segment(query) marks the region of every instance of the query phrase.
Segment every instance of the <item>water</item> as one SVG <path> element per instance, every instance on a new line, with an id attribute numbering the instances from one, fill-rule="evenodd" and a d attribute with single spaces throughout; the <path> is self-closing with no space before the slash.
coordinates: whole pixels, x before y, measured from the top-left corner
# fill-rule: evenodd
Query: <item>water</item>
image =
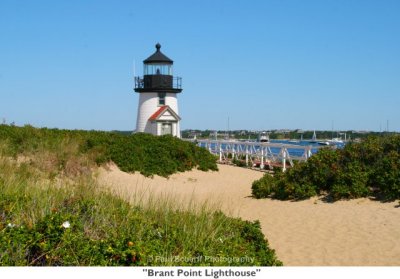
<path id="1" fill-rule="evenodd" d="M 315 154 L 321 146 L 317 143 L 312 143 L 308 141 L 301 141 L 291 142 L 288 140 L 270 140 L 271 143 L 275 143 L 289 145 L 293 145 L 293 148 L 287 148 L 287 150 L 290 156 L 298 157 L 302 157 L 303 156 L 305 151 L 304 148 L 296 148 L 296 146 L 311 146 L 311 154 Z M 270 149 L 273 155 L 279 155 L 281 148 L 279 147 L 270 147 Z M 232 142 L 232 144 L 239 145 L 244 151 L 246 148 L 245 144 L 241 145 L 240 142 Z M 211 148 L 212 150 L 216 150 L 217 146 L 217 144 L 215 143 L 211 143 Z M 336 145 L 338 148 L 342 148 L 345 144 L 341 143 Z M 200 145 L 202 147 L 206 147 L 206 143 L 201 142 Z M 225 149 L 227 145 L 228 144 L 222 144 L 222 148 Z M 258 152 L 259 148 L 257 145 L 256 147 L 255 147 Z"/>

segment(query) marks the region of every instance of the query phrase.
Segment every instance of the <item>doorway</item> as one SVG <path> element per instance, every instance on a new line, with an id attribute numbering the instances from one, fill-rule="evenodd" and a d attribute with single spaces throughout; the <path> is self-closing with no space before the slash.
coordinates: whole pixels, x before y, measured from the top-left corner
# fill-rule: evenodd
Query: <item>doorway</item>
<path id="1" fill-rule="evenodd" d="M 161 131 L 161 135 L 172 135 L 172 123 L 162 123 Z"/>

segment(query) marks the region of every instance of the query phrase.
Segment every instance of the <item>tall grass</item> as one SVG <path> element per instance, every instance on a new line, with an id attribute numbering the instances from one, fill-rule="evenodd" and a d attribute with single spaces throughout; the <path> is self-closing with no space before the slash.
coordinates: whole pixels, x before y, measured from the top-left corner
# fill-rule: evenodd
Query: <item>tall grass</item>
<path id="1" fill-rule="evenodd" d="M 262 265 L 281 265 L 273 250 L 269 248 L 257 222 L 249 222 L 234 218 L 229 218 L 212 206 L 205 204 L 198 205 L 194 201 L 185 208 L 172 198 L 157 198 L 150 195 L 150 199 L 144 200 L 140 192 L 129 203 L 98 185 L 91 171 L 95 166 L 89 154 L 79 152 L 79 139 L 68 137 L 51 143 L 40 142 L 34 147 L 17 148 L 14 158 L 10 157 L 10 149 L 15 149 L 14 145 L 7 140 L 0 140 L 0 265 L 86 265 Z M 228 261 L 240 258 L 245 261 Z"/>

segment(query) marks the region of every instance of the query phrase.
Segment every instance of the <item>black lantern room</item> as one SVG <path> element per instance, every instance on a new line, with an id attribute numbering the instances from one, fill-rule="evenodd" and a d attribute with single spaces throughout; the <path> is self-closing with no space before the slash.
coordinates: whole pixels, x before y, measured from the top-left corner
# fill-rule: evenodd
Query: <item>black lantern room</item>
<path id="1" fill-rule="evenodd" d="M 142 93 L 150 92 L 169 93 L 180 93 L 182 90 L 181 85 L 182 79 L 179 77 L 173 77 L 172 68 L 173 64 L 173 60 L 169 58 L 160 51 L 161 46 L 158 42 L 155 47 L 156 47 L 156 52 L 149 57 L 143 61 L 144 67 L 144 73 L 143 77 L 135 77 L 135 92 Z"/>

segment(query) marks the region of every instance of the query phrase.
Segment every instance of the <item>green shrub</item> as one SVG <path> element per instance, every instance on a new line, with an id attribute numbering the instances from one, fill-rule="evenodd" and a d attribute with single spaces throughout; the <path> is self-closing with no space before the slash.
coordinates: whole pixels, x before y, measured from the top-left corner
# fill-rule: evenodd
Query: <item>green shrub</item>
<path id="1" fill-rule="evenodd" d="M 372 182 L 372 186 L 377 187 L 381 192 L 384 198 L 390 200 L 396 199 L 400 198 L 400 156 L 399 152 L 390 151 L 387 155 L 378 162 L 375 169 L 371 174 L 370 179 Z"/>
<path id="2" fill-rule="evenodd" d="M 400 135 L 396 135 L 377 137 L 372 136 L 367 138 L 361 143 L 349 143 L 342 149 L 338 149 L 334 150 L 325 148 L 320 150 L 310 158 L 307 162 L 296 164 L 284 174 L 275 175 L 274 178 L 265 176 L 259 180 L 254 182 L 252 186 L 253 195 L 258 198 L 272 197 L 279 199 L 302 199 L 321 194 L 331 194 L 335 200 L 363 197 L 373 195 L 387 200 L 391 200 L 400 198 Z"/>
<path id="3" fill-rule="evenodd" d="M 370 191 L 368 185 L 368 173 L 362 169 L 360 165 L 356 163 L 352 163 L 346 165 L 344 169 L 335 177 L 335 181 L 332 187 L 331 191 L 332 197 L 336 200 L 343 198 L 347 199 L 365 197 L 369 195 Z"/>
<path id="4" fill-rule="evenodd" d="M 297 168 L 293 169 L 290 173 L 297 178 L 294 182 L 298 179 L 305 180 L 304 184 L 308 185 L 312 185 L 320 191 L 326 190 L 329 191 L 333 183 L 334 179 L 338 172 L 340 156 L 339 151 L 326 148 L 320 150 L 308 160 L 306 164 L 298 164 Z"/>
<path id="5" fill-rule="evenodd" d="M 265 198 L 270 196 L 274 191 L 276 187 L 275 183 L 276 179 L 272 176 L 268 174 L 265 174 L 262 178 L 253 182 L 252 187 L 252 195 L 256 198 Z"/>
<path id="6" fill-rule="evenodd" d="M 247 167 L 248 165 L 247 166 L 246 162 L 244 158 L 236 158 L 232 160 L 232 163 L 237 166 L 240 167 Z"/>
<path id="7" fill-rule="evenodd" d="M 296 199 L 300 200 L 309 198 L 317 195 L 317 188 L 315 185 L 309 184 L 295 184 L 293 192 L 293 198 Z"/>
<path id="8" fill-rule="evenodd" d="M 196 168 L 204 171 L 217 170 L 216 158 L 206 150 L 190 143 L 171 136 L 163 136 L 159 137 L 148 134 L 140 133 L 128 136 L 110 132 L 92 131 L 76 131 L 52 129 L 37 129 L 30 126 L 20 127 L 0 125 L 0 144 L 3 143 L 5 155 L 16 157 L 20 155 L 31 157 L 49 155 L 41 160 L 36 159 L 35 163 L 39 164 L 42 170 L 49 173 L 60 172 L 67 175 L 73 175 L 82 172 L 86 172 L 93 164 L 101 164 L 112 161 L 122 170 L 128 172 L 138 171 L 146 176 L 157 175 L 165 177 L 177 172 L 182 172 Z"/>
<path id="9" fill-rule="evenodd" d="M 252 248 L 257 255 L 258 260 L 259 259 L 262 266 L 274 266 L 276 265 L 279 266 L 283 264 L 276 258 L 274 251 L 268 248 L 268 241 L 264 239 L 264 236 L 261 231 L 261 226 L 259 221 L 252 222 L 248 221 L 240 222 L 241 232 L 241 237 L 245 239 L 252 247 Z"/>

